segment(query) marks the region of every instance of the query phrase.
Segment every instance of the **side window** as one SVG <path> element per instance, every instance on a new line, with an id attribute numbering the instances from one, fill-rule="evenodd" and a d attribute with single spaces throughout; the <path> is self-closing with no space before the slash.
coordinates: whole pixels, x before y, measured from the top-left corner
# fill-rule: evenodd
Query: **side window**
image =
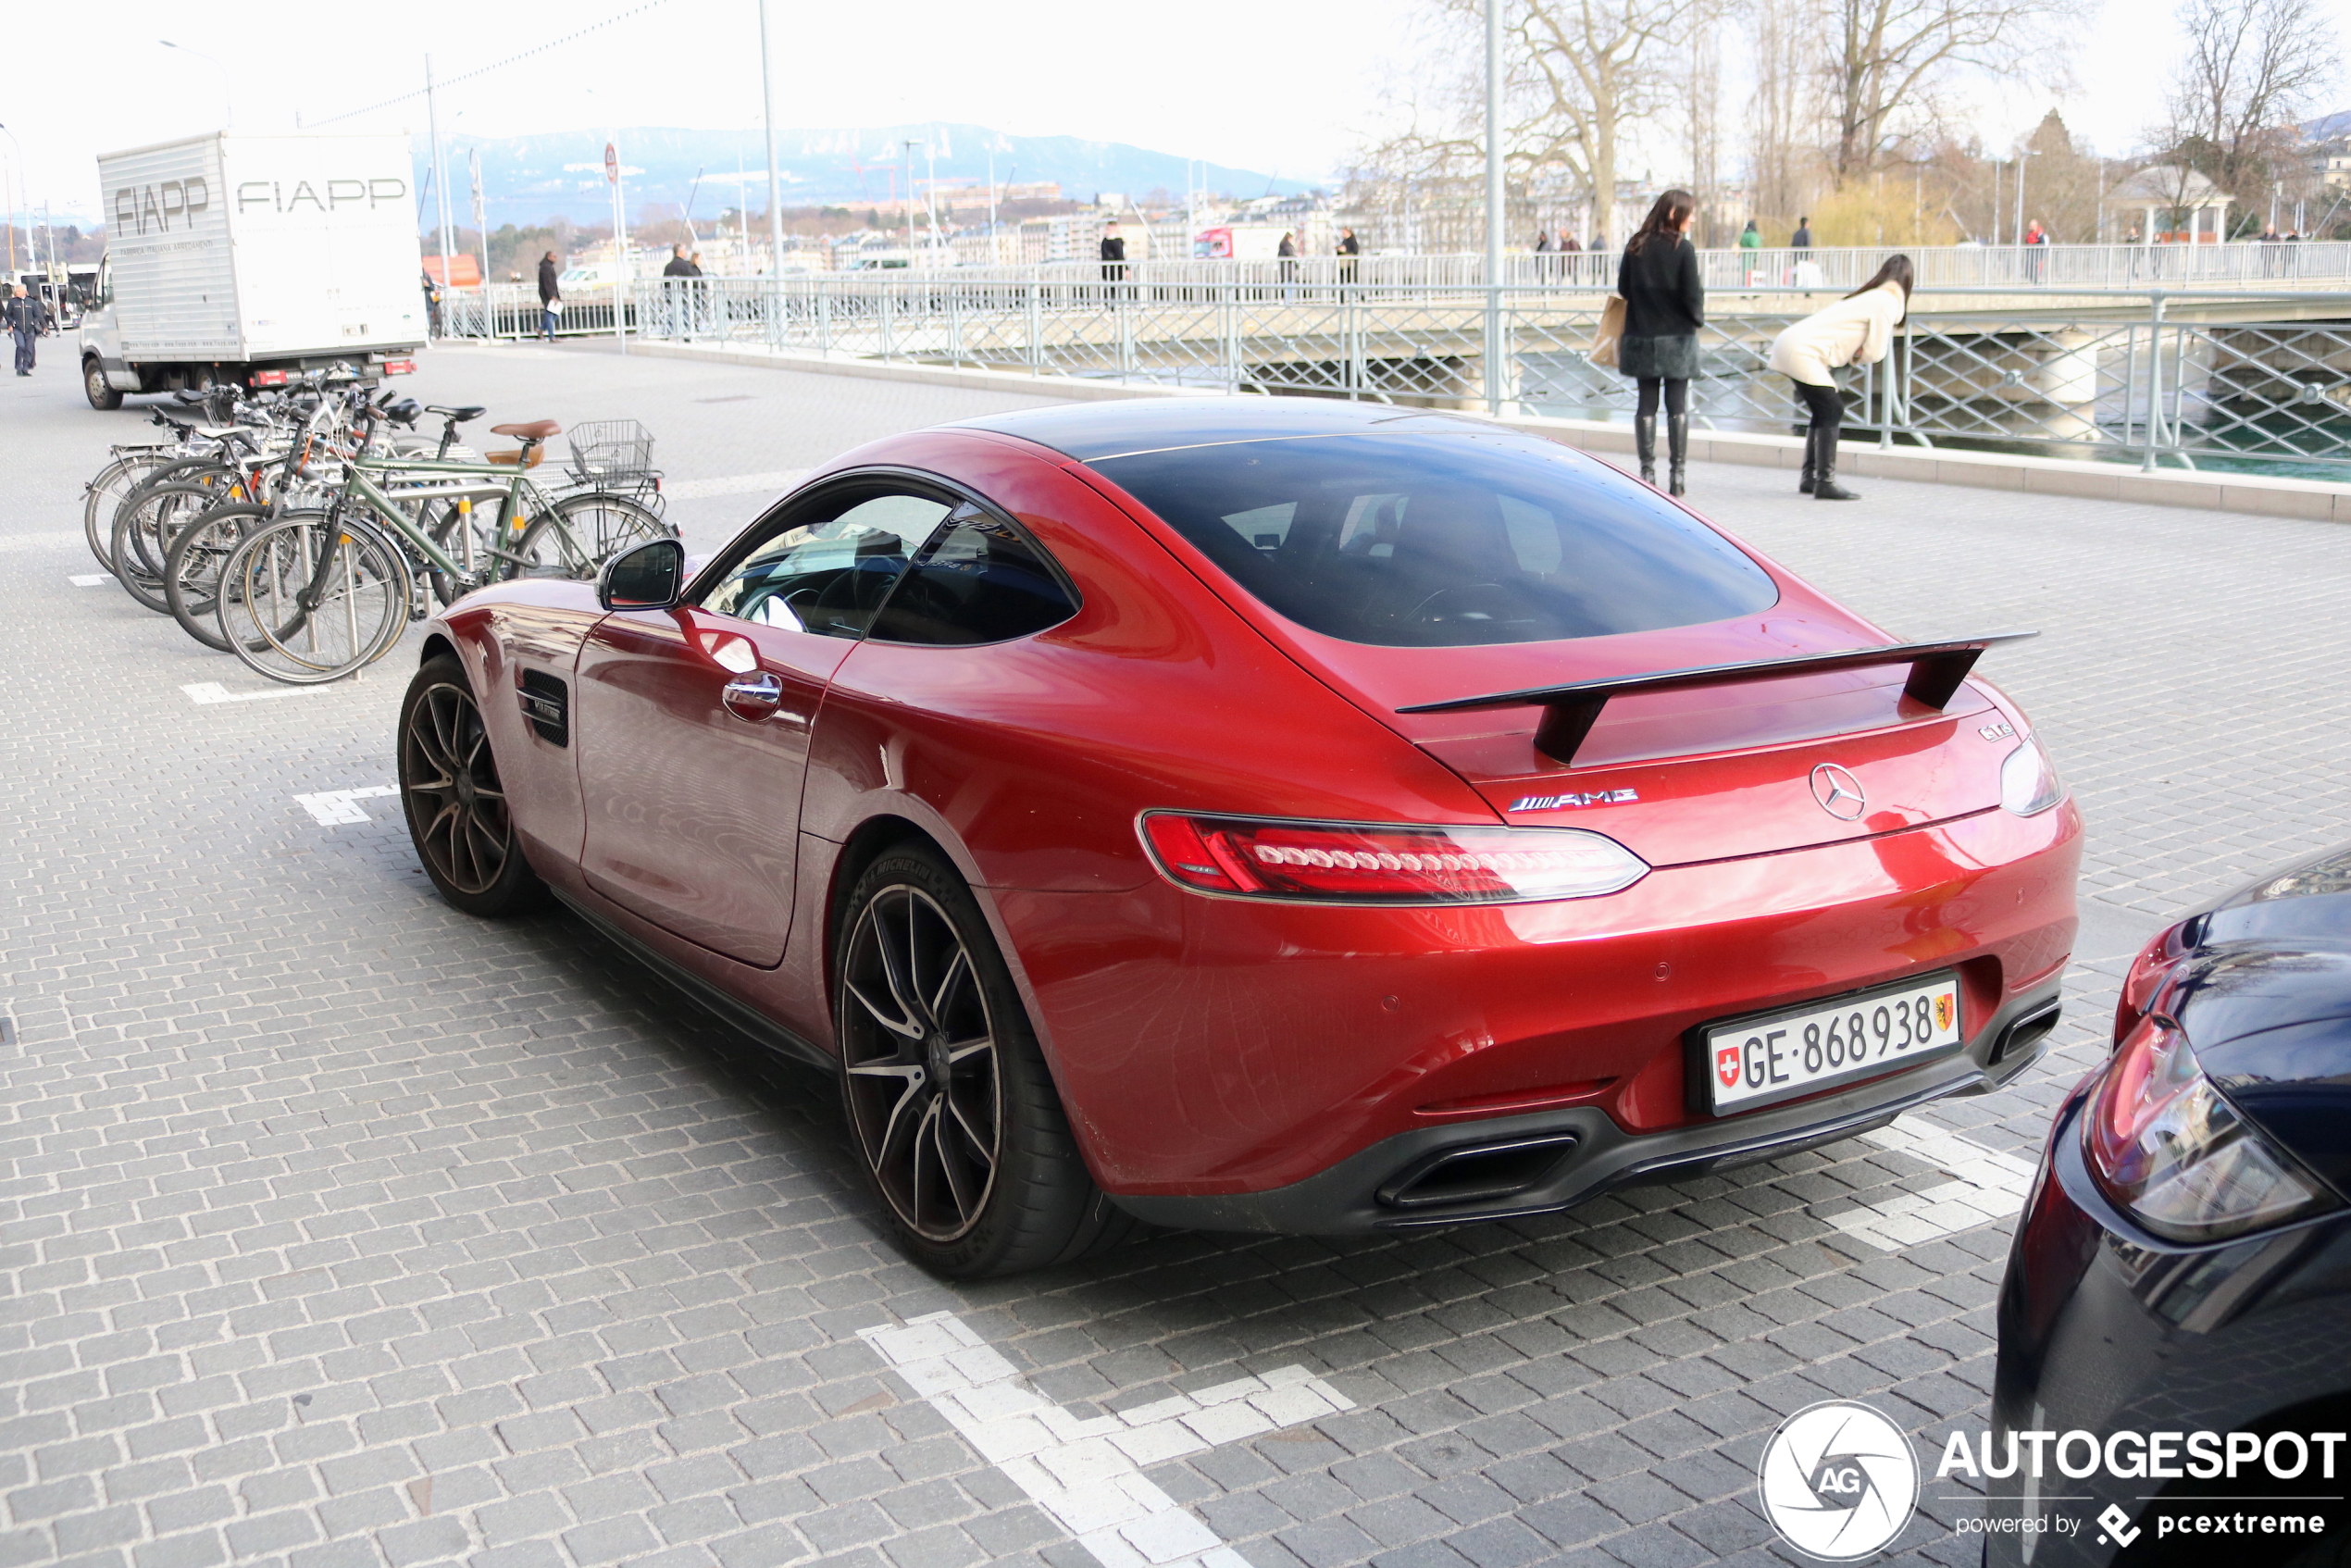
<path id="1" fill-rule="evenodd" d="M 1039 631 L 1068 618 L 1078 607 L 1075 597 L 1040 551 L 1007 524 L 967 504 L 960 509 L 915 561 L 871 631 L 877 641 L 939 646 L 970 645 L 1007 641 Z"/>
<path id="2" fill-rule="evenodd" d="M 809 509 L 795 509 L 779 529 L 736 564 L 701 602 L 707 610 L 748 621 L 850 638 L 862 637 L 910 560 L 950 511 L 947 504 L 925 495 L 858 488 L 844 491 Z"/>

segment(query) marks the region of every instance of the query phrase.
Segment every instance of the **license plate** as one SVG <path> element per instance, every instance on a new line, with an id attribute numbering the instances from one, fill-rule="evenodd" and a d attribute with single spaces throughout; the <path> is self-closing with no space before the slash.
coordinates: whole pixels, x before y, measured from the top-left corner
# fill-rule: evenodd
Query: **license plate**
<path id="1" fill-rule="evenodd" d="M 1947 973 L 1924 979 L 1705 1027 L 1699 1034 L 1708 1073 L 1709 1107 L 1715 1115 L 1747 1110 L 1894 1070 L 1946 1054 L 1962 1043 L 1957 976 Z"/>

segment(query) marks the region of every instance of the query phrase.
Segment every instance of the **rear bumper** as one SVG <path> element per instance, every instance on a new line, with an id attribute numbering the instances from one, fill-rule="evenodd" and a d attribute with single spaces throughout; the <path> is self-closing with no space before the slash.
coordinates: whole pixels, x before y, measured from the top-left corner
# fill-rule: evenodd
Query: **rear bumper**
<path id="1" fill-rule="evenodd" d="M 1627 1133 L 1596 1105 L 1404 1132 L 1372 1146 L 1304 1180 L 1268 1191 L 1200 1196 L 1110 1196 L 1138 1218 L 1176 1228 L 1333 1235 L 1372 1233 L 1482 1222 L 1563 1210 L 1621 1188 L 1677 1180 L 1747 1165 L 1851 1138 L 1938 1098 L 1987 1092 L 2009 1082 L 2040 1054 L 2058 1015 L 2059 982 L 2053 978 L 2001 1008 L 1960 1053 L 1822 1097 L 1748 1114 L 1648 1133 Z"/>

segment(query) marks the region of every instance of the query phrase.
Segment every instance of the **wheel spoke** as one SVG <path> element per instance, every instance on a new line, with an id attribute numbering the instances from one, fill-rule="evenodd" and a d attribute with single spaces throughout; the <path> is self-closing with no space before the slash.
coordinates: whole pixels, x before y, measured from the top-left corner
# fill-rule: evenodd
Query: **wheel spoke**
<path id="1" fill-rule="evenodd" d="M 970 973 L 969 953 L 958 943 L 942 978 L 931 996 L 928 1005 L 932 1019 L 943 1020 L 949 1015 L 947 1004 L 950 992 L 959 980 Z"/>
<path id="2" fill-rule="evenodd" d="M 982 1036 L 977 1039 L 959 1044 L 951 1043 L 946 1057 L 951 1065 L 960 1064 L 966 1059 L 983 1052 L 991 1051 L 993 1047 L 992 1036 Z"/>
<path id="3" fill-rule="evenodd" d="M 847 991 L 877 1023 L 893 1033 L 910 1039 L 920 1039 L 924 1031 L 919 1025 L 910 1020 L 894 1019 L 887 1015 L 865 991 L 852 981 L 846 985 Z"/>
<path id="4" fill-rule="evenodd" d="M 947 1145 L 947 1116 L 935 1114 L 930 1120 L 931 1137 L 935 1156 L 959 1220 L 967 1223 L 976 1213 L 977 1196 L 961 1162 Z"/>

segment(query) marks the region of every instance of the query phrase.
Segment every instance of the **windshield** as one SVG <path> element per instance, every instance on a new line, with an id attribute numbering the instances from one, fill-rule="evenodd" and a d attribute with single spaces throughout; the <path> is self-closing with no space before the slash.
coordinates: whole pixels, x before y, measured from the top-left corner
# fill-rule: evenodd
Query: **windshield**
<path id="1" fill-rule="evenodd" d="M 1454 646 L 1577 639 L 1698 624 L 1757 613 L 1777 601 L 1771 577 L 1727 541 L 1635 480 L 1527 437 L 1391 433 L 1228 443 L 1101 458 L 1091 465 L 1163 518 L 1258 601 L 1309 629 L 1350 641 L 1389 646 Z"/>

